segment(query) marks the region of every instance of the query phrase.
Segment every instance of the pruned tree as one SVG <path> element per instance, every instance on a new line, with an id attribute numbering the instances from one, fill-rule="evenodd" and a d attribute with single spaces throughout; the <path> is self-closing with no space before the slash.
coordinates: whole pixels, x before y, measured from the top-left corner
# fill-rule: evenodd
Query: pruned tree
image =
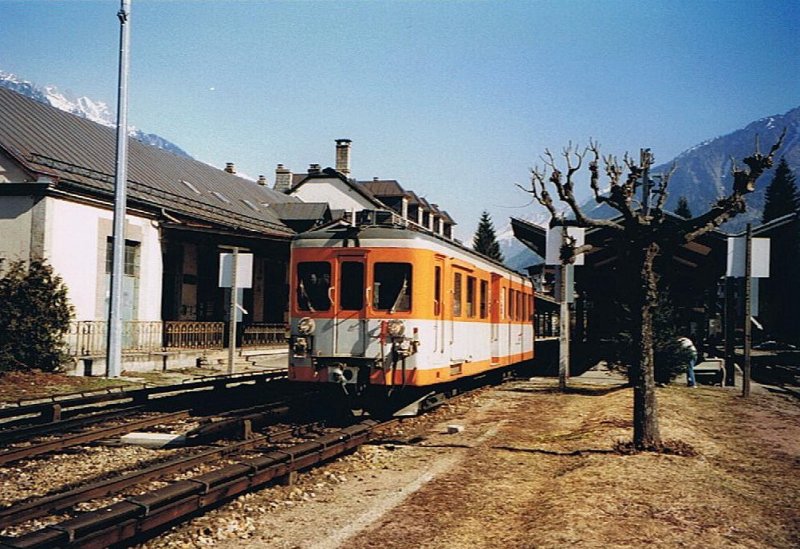
<path id="1" fill-rule="evenodd" d="M 473 249 L 476 251 L 501 262 L 504 260 L 503 256 L 496 238 L 496 234 L 490 214 L 486 211 L 483 211 L 475 234 L 473 238 Z"/>
<path id="2" fill-rule="evenodd" d="M 687 243 L 716 228 L 745 209 L 745 196 L 755 190 L 755 184 L 764 171 L 772 166 L 774 154 L 782 144 L 785 131 L 766 155 L 761 154 L 757 138 L 754 154 L 743 159 L 744 168 L 733 163 L 733 189 L 729 195 L 720 199 L 706 212 L 696 217 L 667 223 L 664 209 L 670 177 L 674 172 L 675 166 L 649 190 L 648 173 L 654 158 L 646 149 L 637 163 L 626 154 L 621 164 L 613 155 L 602 156 L 598 143 L 592 142 L 583 150 L 569 146 L 564 149 L 559 160 L 547 149 L 542 157 L 543 166 L 531 169 L 531 187 L 526 190 L 551 214 L 551 226 L 562 225 L 589 228 L 604 228 L 609 232 L 619 258 L 619 276 L 623 277 L 630 309 L 637 318 L 632 325 L 632 343 L 635 347 L 633 370 L 633 446 L 639 450 L 660 450 L 663 446 L 659 426 L 654 374 L 653 316 L 659 300 L 658 275 L 654 267 L 656 256 L 671 254 L 677 247 Z M 619 215 L 612 219 L 594 219 L 585 214 L 575 195 L 575 177 L 588 159 L 589 184 L 596 202 L 613 208 Z M 569 239 L 562 252 L 562 259 L 572 261 L 577 254 L 592 251 L 592 245 L 575 246 Z M 548 189 L 554 189 L 558 200 L 568 206 L 569 218 L 565 218 L 557 208 L 553 196 Z M 601 179 L 603 172 L 608 181 L 608 191 L 601 191 Z M 641 200 L 637 198 L 637 191 L 643 181 L 647 184 Z"/>

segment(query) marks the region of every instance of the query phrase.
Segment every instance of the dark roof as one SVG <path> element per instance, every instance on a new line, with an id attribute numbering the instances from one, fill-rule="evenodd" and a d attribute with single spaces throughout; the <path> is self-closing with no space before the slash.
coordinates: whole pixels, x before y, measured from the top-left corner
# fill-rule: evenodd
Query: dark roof
<path id="1" fill-rule="evenodd" d="M 439 210 L 439 214 L 444 222 L 449 224 L 451 225 L 455 225 L 457 224 L 448 213 L 444 210 Z"/>
<path id="2" fill-rule="evenodd" d="M 328 203 L 316 203 L 294 202 L 290 203 L 274 204 L 269 207 L 282 221 L 293 220 L 313 220 L 324 219 L 329 209 Z"/>
<path id="3" fill-rule="evenodd" d="M 695 240 L 677 248 L 672 258 L 673 264 L 676 268 L 695 272 L 702 271 L 716 275 L 720 265 L 724 265 L 727 243 L 725 234 L 717 229 L 701 236 Z M 609 229 L 602 227 L 586 229 L 585 242 L 596 247 L 585 256 L 586 265 L 596 269 L 600 267 L 612 267 L 617 261 L 617 252 L 610 244 Z M 545 257 L 547 229 L 525 220 L 511 218 L 512 229 L 516 238 L 540 256 Z M 667 223 L 679 222 L 681 218 L 666 211 Z"/>
<path id="4" fill-rule="evenodd" d="M 409 199 L 409 205 L 412 206 L 410 205 L 420 206 L 421 204 L 420 198 L 418 197 L 414 191 L 408 191 Z"/>
<path id="5" fill-rule="evenodd" d="M 409 196 L 409 193 L 403 189 L 401 185 L 395 180 L 377 180 L 376 179 L 369 181 L 360 181 L 357 183 L 365 187 L 376 197 L 400 197 Z"/>
<path id="6" fill-rule="evenodd" d="M 128 138 L 128 205 L 156 211 L 164 209 L 171 215 L 281 237 L 291 236 L 293 231 L 284 225 L 276 215 L 262 205 L 293 202 L 297 199 L 190 158 L 182 157 Z M 116 147 L 116 130 L 90 121 L 37 102 L 5 88 L 0 88 L 0 147 L 6 151 L 31 173 L 48 175 L 55 178 L 54 188 L 75 194 L 96 196 L 110 201 L 113 196 Z"/>

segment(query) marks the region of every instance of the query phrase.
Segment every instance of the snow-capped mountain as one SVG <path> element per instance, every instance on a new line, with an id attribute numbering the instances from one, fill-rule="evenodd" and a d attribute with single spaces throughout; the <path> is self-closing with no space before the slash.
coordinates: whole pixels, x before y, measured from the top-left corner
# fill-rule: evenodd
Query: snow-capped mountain
<path id="1" fill-rule="evenodd" d="M 765 117 L 729 134 L 704 141 L 684 151 L 674 159 L 651 168 L 651 174 L 667 173 L 674 164 L 675 170 L 670 179 L 666 207 L 667 211 L 674 211 L 680 197 L 687 197 L 692 215 L 698 215 L 706 211 L 716 200 L 731 193 L 733 161 L 742 168 L 742 159 L 753 154 L 757 136 L 762 154 L 766 153 L 785 127 L 786 133 L 782 147 L 776 154 L 776 161 L 783 156 L 795 174 L 800 173 L 800 106 L 784 114 Z M 747 210 L 722 227 L 729 232 L 739 232 L 749 222 L 758 224 L 762 216 L 765 190 L 773 178 L 774 168 L 762 174 L 755 191 L 746 197 Z M 593 200 L 584 204 L 585 211 L 595 217 L 610 217 L 617 213 L 607 206 L 598 207 Z"/>
<path id="2" fill-rule="evenodd" d="M 686 197 L 693 215 L 698 215 L 706 211 L 713 202 L 730 193 L 732 184 L 732 157 L 741 168 L 741 160 L 754 152 L 755 140 L 759 136 L 761 152 L 765 154 L 786 127 L 786 134 L 783 145 L 776 155 L 776 161 L 783 156 L 796 176 L 800 176 L 800 106 L 782 115 L 776 115 L 763 118 L 729 134 L 704 141 L 684 151 L 674 159 L 651 168 L 651 174 L 667 173 L 674 164 L 676 169 L 670 180 L 666 205 L 667 211 L 674 211 L 681 196 Z M 764 173 L 757 183 L 756 191 L 747 196 L 747 211 L 735 217 L 721 228 L 732 233 L 742 231 L 747 222 L 758 223 L 762 217 L 765 190 L 773 178 L 774 168 Z M 527 266 L 541 262 L 541 258 L 532 253 L 514 238 L 510 223 L 499 230 L 497 238 L 508 266 L 521 270 Z M 594 200 L 589 200 L 583 204 L 584 211 L 590 216 L 599 218 L 617 216 L 616 211 L 607 206 L 598 207 Z M 545 227 L 549 222 L 549 213 L 535 213 L 531 206 L 531 214 L 517 217 Z"/>
<path id="3" fill-rule="evenodd" d="M 54 86 L 41 87 L 20 78 L 13 74 L 0 70 L 0 86 L 10 89 L 27 97 L 105 126 L 116 127 L 115 115 L 106 103 L 93 100 L 85 96 L 76 98 L 67 95 Z M 129 135 L 140 142 L 168 151 L 181 156 L 191 157 L 188 153 L 173 143 L 157 135 L 144 132 L 134 127 L 129 127 Z"/>

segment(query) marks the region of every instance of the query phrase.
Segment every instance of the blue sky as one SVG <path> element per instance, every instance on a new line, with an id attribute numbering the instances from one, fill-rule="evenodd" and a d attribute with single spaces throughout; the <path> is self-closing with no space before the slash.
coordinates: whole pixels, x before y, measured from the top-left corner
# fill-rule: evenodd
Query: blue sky
<path id="1" fill-rule="evenodd" d="M 536 210 L 515 183 L 527 184 L 529 170 L 547 146 L 557 152 L 570 141 L 585 144 L 590 137 L 599 141 L 604 152 L 618 154 L 649 146 L 661 163 L 703 140 L 729 133 L 754 120 L 800 106 L 800 3 L 795 0 L 751 1 L 393 1 L 204 1 L 132 0 L 129 123 L 170 139 L 197 158 L 220 167 L 230 160 L 247 175 L 266 174 L 271 182 L 278 162 L 300 173 L 311 163 L 334 165 L 334 139 L 351 138 L 353 177 L 394 179 L 447 210 L 458 221 L 457 237 L 470 240 L 482 210 L 489 210 L 499 231 L 511 216 L 525 216 Z M 41 85 L 48 84 L 116 106 L 119 1 L 0 0 L 0 68 Z"/>

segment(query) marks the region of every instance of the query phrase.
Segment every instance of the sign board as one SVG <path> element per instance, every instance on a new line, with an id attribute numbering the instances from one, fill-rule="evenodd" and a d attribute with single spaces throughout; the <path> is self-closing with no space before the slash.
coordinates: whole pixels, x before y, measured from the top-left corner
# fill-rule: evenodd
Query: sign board
<path id="1" fill-rule="evenodd" d="M 770 238 L 751 238 L 751 278 L 769 278 L 770 249 Z M 726 276 L 731 277 L 745 277 L 746 237 L 729 237 L 727 240 L 727 263 Z"/>
<path id="2" fill-rule="evenodd" d="M 548 265 L 558 265 L 561 263 L 560 256 L 560 250 L 562 243 L 562 232 L 563 228 L 557 226 L 548 228 L 546 244 L 545 263 Z M 567 227 L 567 234 L 575 239 L 575 247 L 582 246 L 585 242 L 585 228 L 573 227 Z M 584 254 L 580 254 L 575 257 L 574 265 L 584 265 Z"/>
<path id="3" fill-rule="evenodd" d="M 236 286 L 239 288 L 252 288 L 253 253 L 238 253 L 237 263 Z M 232 281 L 233 253 L 220 253 L 219 287 L 231 287 Z"/>

